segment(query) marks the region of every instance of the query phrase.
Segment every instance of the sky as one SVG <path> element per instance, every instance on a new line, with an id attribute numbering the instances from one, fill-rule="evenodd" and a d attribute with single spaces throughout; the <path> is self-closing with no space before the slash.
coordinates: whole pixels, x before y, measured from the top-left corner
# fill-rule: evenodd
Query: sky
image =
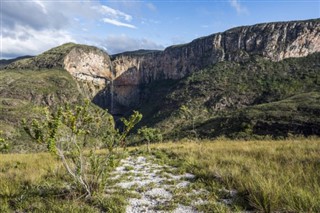
<path id="1" fill-rule="evenodd" d="M 37 55 L 49 49 L 67 42 L 72 42 L 96 46 L 111 54 L 141 49 L 163 49 L 171 45 L 186 43 L 200 37 L 227 30 L 234 27 L 268 22 L 313 19 L 320 17 L 320 0 L 170 0 L 155 0 L 151 1 L 129 0 L 124 1 L 118 0 L 27 0 L 0 0 L 0 35 L 0 59 L 6 59 L 26 55 Z"/>

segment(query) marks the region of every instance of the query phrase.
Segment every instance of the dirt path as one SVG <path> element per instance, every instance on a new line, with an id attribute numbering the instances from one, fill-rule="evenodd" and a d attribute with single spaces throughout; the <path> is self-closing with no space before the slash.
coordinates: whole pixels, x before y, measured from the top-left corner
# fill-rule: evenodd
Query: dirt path
<path id="1" fill-rule="evenodd" d="M 209 204 L 208 200 L 212 199 L 210 194 L 204 187 L 204 186 L 195 181 L 195 175 L 188 173 L 179 174 L 178 169 L 167 165 L 160 165 L 145 157 L 140 156 L 138 157 L 130 157 L 121 161 L 120 166 L 116 168 L 112 175 L 111 179 L 114 180 L 114 190 L 125 190 L 131 195 L 129 199 L 129 204 L 126 209 L 126 213 L 151 212 L 164 212 L 187 213 L 193 213 L 200 212 L 202 206 Z"/>

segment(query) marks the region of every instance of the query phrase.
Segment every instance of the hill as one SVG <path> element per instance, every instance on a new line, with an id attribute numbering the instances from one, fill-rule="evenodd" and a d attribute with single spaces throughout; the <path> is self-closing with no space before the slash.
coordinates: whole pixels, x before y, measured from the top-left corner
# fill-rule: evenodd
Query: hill
<path id="1" fill-rule="evenodd" d="M 31 58 L 34 56 L 23 56 L 19 57 L 11 59 L 1 59 L 0 62 L 0 69 L 16 61 L 29 58 Z"/>
<path id="2" fill-rule="evenodd" d="M 159 81 L 143 85 L 140 88 L 143 99 L 141 105 L 137 108 L 146 116 L 143 125 L 154 125 L 162 129 L 172 137 L 193 135 L 192 121 L 194 121 L 196 131 L 200 137 L 216 137 L 224 135 L 230 137 L 249 137 L 254 135 L 286 136 L 290 134 L 319 135 L 320 123 L 318 116 L 320 108 L 320 53 L 316 53 L 306 57 L 286 59 L 278 62 L 274 62 L 258 57 L 254 57 L 246 62 L 221 62 L 215 65 L 191 74 L 181 80 Z M 183 104 L 192 112 L 187 118 L 181 114 L 180 108 Z"/>
<path id="3" fill-rule="evenodd" d="M 42 69 L 40 70 L 12 70 L 0 71 L 0 122 L 1 120 L 0 129 L 3 132 L 5 137 L 9 141 L 13 151 L 25 152 L 32 151 L 36 151 L 37 147 L 36 143 L 32 142 L 21 127 L 21 120 L 24 118 L 28 119 L 36 117 L 42 114 L 41 108 L 46 106 L 53 108 L 57 106 L 62 106 L 67 103 L 74 104 L 81 102 L 85 97 L 81 93 L 76 83 L 70 74 L 63 70 L 52 69 L 50 70 Z"/>
<path id="4" fill-rule="evenodd" d="M 0 73 L 1 84 L 0 91 L 2 118 L 2 128 L 10 138 L 23 137 L 16 128 L 19 119 L 25 115 L 20 113 L 26 108 L 31 112 L 39 106 L 48 106 L 68 102 L 72 103 L 84 98 L 88 98 L 101 108 L 106 108 L 117 117 L 129 114 L 134 110 L 138 110 L 145 114 L 140 126 L 145 125 L 160 128 L 167 138 L 186 137 L 214 137 L 225 136 L 234 138 L 261 137 L 268 135 L 275 137 L 284 137 L 292 134 L 319 135 L 319 120 L 317 116 L 319 108 L 320 39 L 318 35 L 320 31 L 320 19 L 301 21 L 268 23 L 239 27 L 197 39 L 187 44 L 171 46 L 162 51 L 140 50 L 110 56 L 99 48 L 91 46 L 69 43 L 54 48 L 34 57 L 15 61 L 7 65 Z M 185 105 L 184 115 L 178 110 Z"/>

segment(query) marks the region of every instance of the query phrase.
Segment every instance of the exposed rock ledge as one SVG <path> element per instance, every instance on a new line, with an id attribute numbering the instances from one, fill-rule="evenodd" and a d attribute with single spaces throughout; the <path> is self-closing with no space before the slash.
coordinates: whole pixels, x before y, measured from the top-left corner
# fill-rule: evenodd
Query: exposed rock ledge
<path id="1" fill-rule="evenodd" d="M 118 103 L 128 106 L 139 102 L 139 85 L 143 84 L 147 84 L 153 81 L 167 79 L 180 79 L 188 74 L 216 63 L 220 61 L 243 61 L 248 60 L 251 56 L 256 55 L 275 61 L 279 61 L 291 57 L 302 57 L 312 53 L 320 51 L 320 19 L 313 20 L 286 22 L 270 23 L 234 28 L 222 33 L 217 33 L 212 35 L 197 39 L 187 44 L 168 47 L 163 51 L 148 52 L 144 54 L 140 52 L 132 52 L 114 55 L 112 61 L 116 78 L 114 82 L 114 97 Z"/>
<path id="2" fill-rule="evenodd" d="M 78 82 L 79 86 L 88 97 L 96 100 L 96 103 L 103 103 L 102 107 L 110 107 L 111 96 L 115 106 L 119 105 L 134 107 L 140 103 L 140 85 L 149 83 L 157 80 L 170 79 L 179 79 L 191 73 L 221 61 L 243 61 L 247 60 L 252 56 L 257 55 L 271 60 L 276 61 L 291 57 L 302 57 L 315 52 L 320 52 L 320 19 L 312 20 L 259 24 L 257 25 L 233 28 L 222 33 L 218 33 L 197 39 L 187 44 L 172 46 L 167 48 L 163 51 L 138 51 L 130 52 L 114 55 L 111 60 L 108 54 L 98 48 L 89 46 L 70 43 L 54 48 L 38 56 L 32 58 L 20 60 L 9 64 L 5 69 L 27 69 L 58 68 L 67 70 Z M 96 99 L 105 99 L 101 101 Z"/>

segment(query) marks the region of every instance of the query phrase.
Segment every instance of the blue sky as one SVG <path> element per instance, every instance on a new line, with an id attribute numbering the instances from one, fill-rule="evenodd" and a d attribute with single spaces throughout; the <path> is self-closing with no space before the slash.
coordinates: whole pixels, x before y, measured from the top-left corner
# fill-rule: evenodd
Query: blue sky
<path id="1" fill-rule="evenodd" d="M 320 0 L 200 0 L 193 0 L 189 1 L 183 0 L 128 1 L 111 0 L 107 1 L 49 0 L 1 0 L 0 6 L 1 14 L 1 58 L 11 58 L 23 55 L 36 55 L 48 49 L 67 42 L 74 42 L 98 46 L 110 54 L 139 49 L 162 49 L 171 45 L 189 42 L 196 38 L 227 30 L 233 27 L 266 22 L 297 20 L 320 18 Z"/>

